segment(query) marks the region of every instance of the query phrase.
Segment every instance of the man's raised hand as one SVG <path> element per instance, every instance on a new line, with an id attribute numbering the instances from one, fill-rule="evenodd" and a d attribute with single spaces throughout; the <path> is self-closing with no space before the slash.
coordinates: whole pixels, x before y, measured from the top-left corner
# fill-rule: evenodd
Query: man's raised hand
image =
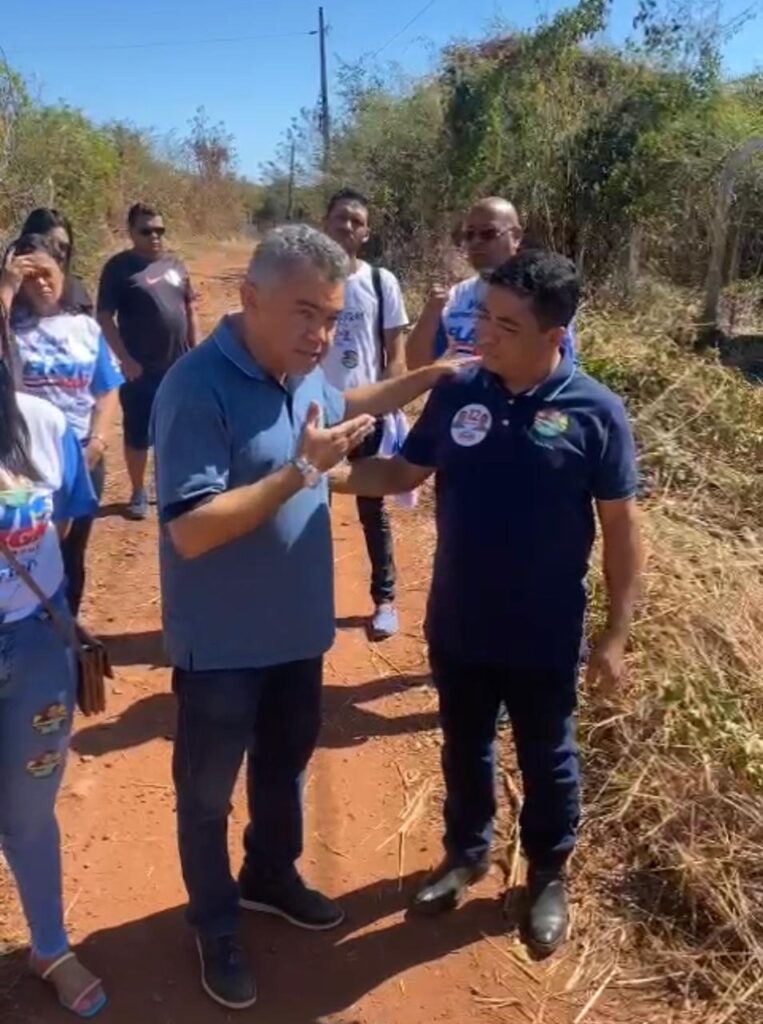
<path id="1" fill-rule="evenodd" d="M 372 416 L 363 414 L 329 428 L 320 427 L 321 409 L 317 402 L 312 402 L 309 407 L 302 433 L 298 454 L 303 457 L 313 466 L 321 472 L 326 472 L 338 464 L 374 430 L 375 422 Z"/>

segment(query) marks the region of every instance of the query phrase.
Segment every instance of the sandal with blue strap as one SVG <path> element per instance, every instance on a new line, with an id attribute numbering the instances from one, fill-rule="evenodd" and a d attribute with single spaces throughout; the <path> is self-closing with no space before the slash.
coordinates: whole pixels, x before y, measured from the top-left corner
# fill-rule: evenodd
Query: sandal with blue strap
<path id="1" fill-rule="evenodd" d="M 68 1002 L 61 997 L 59 987 L 54 976 L 66 963 L 79 962 L 75 953 L 68 951 L 43 968 L 44 961 L 36 961 L 32 958 L 32 969 L 37 976 L 53 985 L 57 992 L 61 1006 L 83 1019 L 91 1019 L 101 1012 L 107 1003 L 107 998 L 102 989 L 102 984 L 101 980 L 92 976 L 73 1001 Z M 89 974 L 83 966 L 82 970 Z"/>

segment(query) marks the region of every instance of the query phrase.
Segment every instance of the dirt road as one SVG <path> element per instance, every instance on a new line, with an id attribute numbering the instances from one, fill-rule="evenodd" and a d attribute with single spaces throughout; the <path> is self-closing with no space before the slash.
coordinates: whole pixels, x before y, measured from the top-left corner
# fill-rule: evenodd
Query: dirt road
<path id="1" fill-rule="evenodd" d="M 335 506 L 338 640 L 327 661 L 324 729 L 306 793 L 306 851 L 302 866 L 307 879 L 344 901 L 348 921 L 336 934 L 305 934 L 275 920 L 253 917 L 245 921 L 245 940 L 259 971 L 260 1002 L 241 1018 L 271 1024 L 418 1024 L 422 1021 L 521 1021 L 570 1024 L 582 1003 L 559 994 L 560 980 L 575 959 L 574 947 L 552 964 L 530 965 L 515 937 L 507 936 L 498 901 L 504 882 L 498 869 L 474 890 L 471 900 L 457 913 L 436 921 L 405 920 L 404 909 L 418 874 L 440 858 L 438 738 L 434 697 L 427 680 L 421 624 L 433 545 L 428 515 L 400 511 L 396 515 L 403 635 L 381 646 L 366 640 L 362 619 L 369 611 L 366 562 L 353 504 L 345 499 Z M 103 1024 L 199 1024 L 225 1017 L 200 992 L 195 954 L 182 915 L 184 898 L 175 845 L 174 799 L 169 771 L 174 708 L 161 644 L 155 518 L 139 526 L 122 518 L 128 488 L 114 437 L 105 504 L 95 530 L 84 619 L 108 640 L 118 675 L 106 719 L 93 724 L 79 720 L 60 808 L 64 853 L 67 915 L 73 939 L 82 944 L 89 964 L 104 976 L 111 999 Z M 235 302 L 236 277 L 247 257 L 244 246 L 228 244 L 191 260 L 201 292 L 205 328 Z M 56 1024 L 69 1020 L 37 982 L 26 979 L 7 958 L 2 973 L 6 986 L 0 1017 L 15 1024 Z M 236 865 L 245 807 L 238 791 L 229 841 Z"/>

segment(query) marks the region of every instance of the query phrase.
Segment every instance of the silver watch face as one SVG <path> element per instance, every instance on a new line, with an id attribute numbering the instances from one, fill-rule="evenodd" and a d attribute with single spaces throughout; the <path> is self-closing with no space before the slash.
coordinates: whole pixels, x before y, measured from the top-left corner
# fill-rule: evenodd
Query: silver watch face
<path id="1" fill-rule="evenodd" d="M 303 474 L 306 486 L 312 489 L 318 486 L 321 480 L 322 476 L 321 472 L 315 467 L 309 464 Z"/>
<path id="2" fill-rule="evenodd" d="M 322 475 L 320 471 L 315 467 L 303 456 L 298 456 L 293 461 L 295 466 L 302 475 L 306 487 L 311 488 L 317 487 L 320 482 Z"/>

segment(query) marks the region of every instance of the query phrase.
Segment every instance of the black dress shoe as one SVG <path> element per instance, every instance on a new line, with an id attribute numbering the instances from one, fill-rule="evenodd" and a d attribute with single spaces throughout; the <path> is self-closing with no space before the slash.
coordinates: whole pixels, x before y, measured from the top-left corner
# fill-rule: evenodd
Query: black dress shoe
<path id="1" fill-rule="evenodd" d="M 307 887 L 299 875 L 279 886 L 270 886 L 248 881 L 243 875 L 239 880 L 240 888 L 240 906 L 245 909 L 279 916 L 296 926 L 313 931 L 329 930 L 338 926 L 344 921 L 345 914 L 339 905 L 319 892 Z"/>
<path id="2" fill-rule="evenodd" d="M 242 1010 L 252 1006 L 256 1002 L 257 996 L 256 985 L 253 973 L 246 962 L 242 948 L 235 936 L 227 936 L 212 938 L 197 935 L 197 946 L 200 958 L 202 987 L 212 1000 L 229 1009 Z"/>
<path id="3" fill-rule="evenodd" d="M 484 877 L 489 872 L 489 862 L 484 861 L 474 865 L 458 865 L 446 860 L 432 875 L 415 896 L 411 904 L 411 910 L 417 914 L 428 915 L 435 915 L 454 909 L 461 900 L 467 888 Z"/>
<path id="4" fill-rule="evenodd" d="M 551 955 L 562 943 L 566 937 L 569 919 L 564 874 L 563 869 L 539 869 L 531 866 L 528 875 L 528 913 L 526 925 L 526 936 L 528 944 L 535 954 L 541 957 Z"/>

